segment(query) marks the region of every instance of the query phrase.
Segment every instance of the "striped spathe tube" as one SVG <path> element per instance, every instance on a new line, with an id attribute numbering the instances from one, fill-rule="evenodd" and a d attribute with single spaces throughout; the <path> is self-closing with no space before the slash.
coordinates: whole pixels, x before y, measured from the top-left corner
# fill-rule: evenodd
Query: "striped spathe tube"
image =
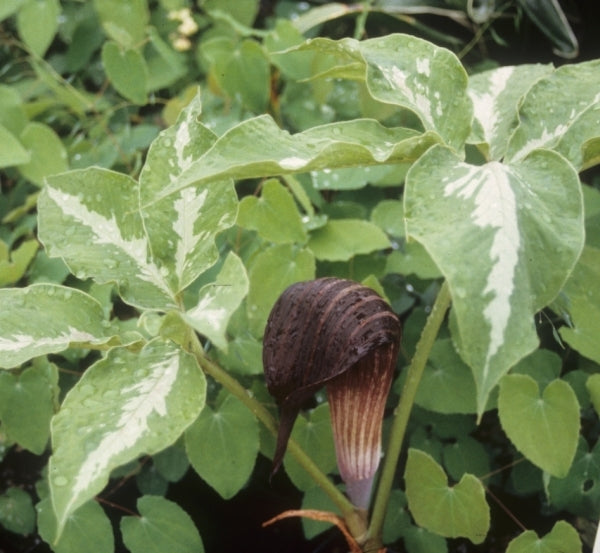
<path id="1" fill-rule="evenodd" d="M 276 449 L 273 461 L 273 473 L 280 466 L 294 422 L 302 406 L 319 388 L 326 386 L 330 407 L 338 467 L 350 500 L 362 510 L 368 507 L 374 475 L 378 467 L 381 451 L 381 424 L 398 354 L 401 332 L 400 323 L 388 304 L 372 289 L 349 280 L 334 278 L 322 278 L 316 280 L 296 283 L 285 290 L 275 304 L 268 319 L 263 342 L 263 362 L 267 386 L 280 407 L 280 423 Z"/>

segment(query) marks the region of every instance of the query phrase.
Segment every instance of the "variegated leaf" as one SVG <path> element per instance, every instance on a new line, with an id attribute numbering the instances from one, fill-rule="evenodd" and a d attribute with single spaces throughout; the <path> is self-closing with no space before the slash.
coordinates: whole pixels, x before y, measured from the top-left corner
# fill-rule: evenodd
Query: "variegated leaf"
<path id="1" fill-rule="evenodd" d="M 534 313 L 550 302 L 558 293 L 572 270 L 583 247 L 584 237 L 582 200 L 579 179 L 572 166 L 556 153 L 543 150 L 536 151 L 520 161 L 507 165 L 494 161 L 479 167 L 462 163 L 448 148 L 434 147 L 413 166 L 408 174 L 405 195 L 405 214 L 408 234 L 423 244 L 448 281 L 452 293 L 454 320 L 453 336 L 460 354 L 472 369 L 476 381 L 478 413 L 483 413 L 489 393 L 510 367 L 536 347 L 537 339 L 533 322 Z"/>
<path id="2" fill-rule="evenodd" d="M 113 469 L 135 459 L 142 454 L 154 454 L 171 445 L 196 418 L 204 406 L 206 382 L 203 374 L 192 357 L 171 342 L 155 339 L 136 354 L 120 348 L 112 349 L 107 356 L 88 369 L 78 383 L 67 394 L 59 412 L 52 421 L 53 453 L 49 462 L 49 480 L 52 500 L 57 519 L 58 529 L 57 537 L 72 513 L 104 488 Z"/>
<path id="3" fill-rule="evenodd" d="M 73 273 L 79 278 L 90 277 L 99 282 L 116 282 L 123 299 L 132 305 L 156 309 L 175 307 L 177 303 L 174 291 L 167 281 L 168 267 L 161 267 L 152 256 L 150 246 L 138 208 L 138 184 L 127 175 L 93 167 L 49 177 L 38 201 L 39 236 L 50 256 L 63 258 Z"/>
<path id="4" fill-rule="evenodd" d="M 519 111 L 520 123 L 510 141 L 507 156 L 509 160 L 516 161 L 524 158 L 535 149 L 541 148 L 553 149 L 564 155 L 579 171 L 599 162 L 599 157 L 588 149 L 589 142 L 599 143 L 600 137 L 600 59 L 587 62 L 563 66 L 535 84 L 526 95 Z"/>
<path id="5" fill-rule="evenodd" d="M 393 34 L 361 41 L 349 38 L 338 40 L 323 38 L 309 40 L 295 49 L 290 50 L 291 54 L 300 51 L 313 51 L 320 59 L 320 67 L 330 65 L 331 69 L 321 72 L 317 77 L 333 77 L 364 80 L 371 95 L 375 100 L 411 110 L 418 116 L 425 129 L 437 132 L 448 145 L 456 149 L 461 149 L 470 131 L 472 107 L 466 92 L 467 84 L 467 74 L 457 57 L 448 50 L 413 36 L 401 34 Z"/>
<path id="6" fill-rule="evenodd" d="M 520 100 L 536 81 L 552 72 L 552 65 L 533 65 L 506 66 L 489 70 L 470 77 L 468 92 L 474 106 L 474 116 L 473 127 L 469 141 L 473 143 L 487 145 L 488 160 L 500 160 L 505 154 L 511 134 L 518 123 L 518 108 Z"/>
<path id="7" fill-rule="evenodd" d="M 302 172 L 327 168 L 364 166 L 387 162 L 391 163 L 413 161 L 440 138 L 434 133 L 422 134 L 414 130 L 402 128 L 386 128 L 372 119 L 362 119 L 319 126 L 294 135 L 282 130 L 270 116 L 263 115 L 242 122 L 221 136 L 207 152 L 192 161 L 185 171 L 173 182 L 167 185 L 154 199 L 150 198 L 142 205 L 153 207 L 162 198 L 180 191 L 187 186 L 201 184 L 227 178 L 250 178 Z"/>
<path id="8" fill-rule="evenodd" d="M 110 323 L 106 320 L 100 303 L 90 296 L 78 290 L 53 284 L 35 284 L 26 288 L 0 289 L 0 367 L 5 368 L 15 367 L 31 358 L 46 354 L 59 352 L 69 347 L 70 344 L 102 344 L 110 339 Z"/>
<path id="9" fill-rule="evenodd" d="M 197 331 L 212 341 L 220 350 L 227 350 L 226 330 L 229 320 L 248 292 L 249 282 L 245 267 L 239 257 L 230 251 L 215 281 L 206 285 L 200 290 L 198 304 L 183 315 L 184 320 Z"/>
<path id="10" fill-rule="evenodd" d="M 218 255 L 214 242 L 215 235 L 234 224 L 237 212 L 237 196 L 231 179 L 209 181 L 182 189 L 177 193 L 153 205 L 151 209 L 142 212 L 149 239 L 153 257 L 161 266 L 172 289 L 179 291 L 184 289 L 203 272 L 217 261 Z M 161 132 L 150 148 L 145 165 L 140 176 L 140 196 L 142 206 L 151 203 L 167 187 L 176 187 L 182 174 L 213 145 L 217 138 L 212 132 L 198 121 L 201 111 L 200 94 L 182 111 L 175 125 Z"/>

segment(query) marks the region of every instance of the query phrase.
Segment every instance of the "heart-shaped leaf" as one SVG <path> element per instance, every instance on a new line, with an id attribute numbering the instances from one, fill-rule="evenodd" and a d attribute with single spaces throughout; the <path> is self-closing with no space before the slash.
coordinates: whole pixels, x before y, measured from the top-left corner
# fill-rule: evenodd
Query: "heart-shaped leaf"
<path id="1" fill-rule="evenodd" d="M 449 487 L 446 475 L 440 465 L 429 455 L 419 450 L 410 448 L 405 472 L 406 492 L 409 508 L 417 524 L 432 532 L 449 538 L 466 537 L 477 545 L 484 541 L 490 525 L 490 513 L 485 497 L 485 491 L 479 479 L 466 473 L 455 486 Z"/>
<path id="2" fill-rule="evenodd" d="M 500 421 L 505 432 L 516 447 L 533 463 L 552 475 L 561 478 L 567 475 L 576 451 L 579 432 L 579 405 L 575 393 L 567 382 L 557 379 L 548 384 L 540 398 L 538 385 L 534 379 L 526 375 L 510 374 L 501 379 L 498 403 Z M 525 419 L 528 424 L 522 424 Z"/>
<path id="3" fill-rule="evenodd" d="M 566 281 L 580 254 L 584 241 L 583 213 L 580 181 L 572 166 L 561 156 L 551 151 L 537 150 L 518 162 L 505 164 L 494 161 L 481 166 L 466 165 L 447 148 L 435 146 L 420 158 L 409 171 L 404 196 L 407 233 L 423 244 L 449 283 L 453 305 L 453 337 L 459 353 L 473 371 L 477 388 L 477 412 L 483 413 L 490 392 L 509 368 L 534 349 L 538 342 L 533 319 L 535 313 L 554 299 Z"/>
<path id="4" fill-rule="evenodd" d="M 237 222 L 242 227 L 255 230 L 266 240 L 276 243 L 303 243 L 308 239 L 292 194 L 275 179 L 270 179 L 263 184 L 260 198 L 253 196 L 248 196 L 242 199 L 240 203 Z"/>
<path id="5" fill-rule="evenodd" d="M 259 446 L 259 429 L 257 420 L 248 414 L 246 407 L 233 396 L 228 395 L 221 405 L 215 410 L 205 407 L 199 417 L 186 432 L 185 437 L 186 450 L 191 463 L 197 473 L 223 497 L 227 499 L 231 498 L 245 485 L 253 470 Z"/>
<path id="6" fill-rule="evenodd" d="M 560 520 L 554 526 L 551 531 L 542 538 L 539 538 L 535 531 L 531 530 L 524 532 L 510 542 L 505 553 L 581 553 L 582 549 L 581 539 L 576 529 L 564 520 Z"/>
<path id="7" fill-rule="evenodd" d="M 148 70 L 144 58 L 138 51 L 133 49 L 123 50 L 117 43 L 109 41 L 105 43 L 102 49 L 102 61 L 106 72 L 116 90 L 123 96 L 134 103 L 142 105 L 147 102 L 147 82 Z"/>
<path id="8" fill-rule="evenodd" d="M 33 452 L 38 455 L 42 454 L 47 444 L 50 433 L 50 420 L 54 412 L 54 405 L 57 400 L 58 390 L 58 368 L 50 363 L 41 364 L 37 366 L 33 366 L 18 374 L 2 371 L 0 375 L 0 418 L 4 432 L 8 439 Z"/>
<path id="9" fill-rule="evenodd" d="M 190 516 L 177 504 L 162 497 L 146 495 L 140 498 L 137 503 L 137 507 L 140 513 L 139 517 L 129 516 L 123 517 L 120 524 L 123 540 L 129 551 L 133 553 L 141 553 L 151 551 L 169 551 L 173 553 L 203 553 L 204 549 L 201 538 Z"/>

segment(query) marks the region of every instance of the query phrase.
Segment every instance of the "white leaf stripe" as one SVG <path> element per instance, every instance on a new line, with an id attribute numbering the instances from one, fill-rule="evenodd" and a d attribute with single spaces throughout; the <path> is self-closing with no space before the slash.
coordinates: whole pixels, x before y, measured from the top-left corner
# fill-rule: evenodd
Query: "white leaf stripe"
<path id="1" fill-rule="evenodd" d="M 128 239 L 124 238 L 114 215 L 110 219 L 97 212 L 90 211 L 77 195 L 72 195 L 48 185 L 47 192 L 49 196 L 63 213 L 73 218 L 84 226 L 88 227 L 95 237 L 95 245 L 109 245 L 118 249 L 126 256 L 133 260 L 139 270 L 135 276 L 141 280 L 150 283 L 171 298 L 173 295 L 158 267 L 147 261 L 148 251 L 148 243 L 145 236 Z"/>
<path id="2" fill-rule="evenodd" d="M 79 500 L 81 496 L 86 494 L 96 480 L 102 478 L 107 469 L 111 468 L 115 458 L 124 452 L 135 447 L 138 442 L 149 432 L 149 418 L 154 413 L 159 416 L 163 417 L 168 415 L 166 400 L 175 382 L 179 366 L 178 353 L 174 353 L 151 366 L 151 373 L 139 381 L 121 390 L 121 395 L 124 399 L 120 415 L 114 427 L 109 431 L 105 435 L 82 463 L 76 475 L 70 501 L 66 505 L 63 512 L 69 512 Z"/>
<path id="3" fill-rule="evenodd" d="M 98 337 L 84 331 L 69 326 L 67 330 L 60 334 L 52 337 L 44 336 L 35 336 L 21 333 L 12 335 L 8 337 L 0 337 L 0 350 L 12 352 L 21 350 L 32 346 L 38 349 L 48 346 L 63 346 L 73 342 L 98 342 Z M 101 339 L 105 341 L 106 337 Z"/>
<path id="4" fill-rule="evenodd" d="M 192 260 L 189 259 L 190 254 L 193 254 L 197 245 L 207 238 L 208 233 L 205 231 L 195 234 L 194 227 L 200 216 L 208 194 L 208 189 L 205 189 L 198 193 L 195 187 L 189 187 L 181 190 L 178 199 L 174 201 L 173 205 L 177 216 L 173 223 L 173 230 L 178 237 L 175 254 L 175 268 L 177 276 L 181 280 L 185 270 Z"/>
<path id="5" fill-rule="evenodd" d="M 485 92 L 471 89 L 467 90 L 473 103 L 474 113 L 475 118 L 479 121 L 484 132 L 484 137 L 488 144 L 493 144 L 497 137 L 497 133 L 502 116 L 499 103 L 498 98 L 506 88 L 515 69 L 513 66 L 507 66 L 498 69 L 490 73 Z"/>
<path id="6" fill-rule="evenodd" d="M 492 263 L 483 296 L 492 295 L 483 313 L 490 326 L 490 338 L 483 370 L 483 382 L 487 379 L 491 359 L 496 354 L 503 343 L 512 309 L 510 299 L 515 287 L 516 268 L 519 260 L 520 234 L 517 213 L 517 202 L 509 180 L 505 166 L 498 162 L 492 162 L 483 167 L 470 167 L 462 178 L 445 181 L 444 196 L 454 195 L 464 199 L 474 198 L 475 206 L 472 212 L 472 221 L 480 228 L 491 227 L 496 229 L 490 252 Z"/>

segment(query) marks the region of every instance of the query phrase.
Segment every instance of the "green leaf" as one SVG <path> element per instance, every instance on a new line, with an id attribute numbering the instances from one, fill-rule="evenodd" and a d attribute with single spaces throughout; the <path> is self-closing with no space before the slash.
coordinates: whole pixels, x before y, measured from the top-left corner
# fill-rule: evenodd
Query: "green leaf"
<path id="1" fill-rule="evenodd" d="M 20 36 L 33 52 L 36 56 L 43 57 L 51 43 L 57 31 L 61 12 L 61 7 L 58 0 L 27 0 L 20 9 L 17 15 L 17 27 Z"/>
<path id="2" fill-rule="evenodd" d="M 396 541 L 401 537 L 411 528 L 413 528 L 410 515 L 408 511 L 406 498 L 404 492 L 399 489 L 392 489 L 388 507 L 386 511 L 385 521 L 384 521 L 382 538 L 385 543 L 391 543 Z"/>
<path id="3" fill-rule="evenodd" d="M 581 541 L 578 533 L 576 529 L 564 520 L 559 520 L 553 527 L 551 531 L 542 538 L 538 537 L 537 533 L 532 530 L 526 531 L 515 538 L 509 543 L 506 553 L 581 553 L 582 549 Z"/>
<path id="4" fill-rule="evenodd" d="M 308 489 L 303 495 L 301 509 L 311 509 L 321 511 L 325 511 L 338 514 L 339 510 L 328 495 L 319 486 Z M 331 523 L 323 521 L 313 520 L 302 516 L 302 526 L 305 538 L 309 540 L 331 528 Z"/>
<path id="5" fill-rule="evenodd" d="M 490 392 L 509 368 L 537 346 L 533 317 L 535 313 L 554 299 L 566 281 L 580 254 L 584 240 L 581 188 L 577 174 L 563 158 L 553 152 L 540 150 L 533 152 L 526 158 L 508 165 L 492 162 L 479 166 L 466 165 L 447 149 L 436 146 L 419 159 L 408 173 L 404 199 L 407 233 L 422 243 L 449 283 L 453 302 L 453 337 L 460 355 L 472 369 L 477 387 L 477 407 L 479 415 L 483 412 Z"/>
<path id="6" fill-rule="evenodd" d="M 600 441 L 590 450 L 585 438 L 581 435 L 574 461 L 568 474 L 565 478 L 551 478 L 547 488 L 550 501 L 553 507 L 559 510 L 565 509 L 576 515 L 593 519 L 600 517 Z"/>
<path id="7" fill-rule="evenodd" d="M 234 19 L 243 25 L 251 26 L 257 16 L 259 9 L 259 0 L 247 0 L 244 2 L 239 2 L 239 0 L 204 0 L 202 8 L 208 11 L 219 10 L 228 13 Z"/>
<path id="8" fill-rule="evenodd" d="M 475 385 L 471 371 L 457 353 L 450 339 L 439 339 L 434 343 L 416 395 L 415 402 L 420 406 L 432 411 L 446 414 L 457 413 L 476 413 L 476 402 Z"/>
<path id="9" fill-rule="evenodd" d="M 0 525 L 4 527 L 8 531 L 24 535 L 32 533 L 35 528 L 35 522 L 36 516 L 31 497 L 27 492 L 19 488 L 13 487 L 9 487 L 0 497 Z"/>
<path id="10" fill-rule="evenodd" d="M 183 319 L 198 332 L 213 342 L 215 346 L 222 350 L 227 350 L 226 330 L 230 318 L 237 309 L 248 292 L 249 284 L 244 265 L 236 254 L 230 252 L 225 259 L 223 266 L 214 282 L 206 285 L 200 290 L 197 304 L 183 315 Z"/>
<path id="11" fill-rule="evenodd" d="M 443 457 L 444 465 L 450 477 L 457 481 L 465 474 L 469 473 L 481 478 L 486 478 L 490 471 L 490 465 L 489 454 L 484 445 L 470 436 L 460 436 L 452 443 L 445 444 L 443 448 Z"/>
<path id="12" fill-rule="evenodd" d="M 31 155 L 11 132 L 2 125 L 0 125 L 0 141 L 3 145 L 0 151 L 0 168 L 27 163 L 31 160 Z"/>
<path id="13" fill-rule="evenodd" d="M 257 420 L 240 401 L 229 394 L 216 410 L 206 406 L 196 421 L 187 431 L 185 435 L 186 448 L 190 462 L 198 474 L 224 498 L 228 499 L 236 495 L 249 479 L 254 467 L 259 447 L 259 429 Z"/>
<path id="14" fill-rule="evenodd" d="M 346 168 L 331 170 L 333 169 L 327 169 L 320 171 L 312 171 L 311 174 L 313 186 L 319 190 L 350 190 L 362 188 L 370 183 L 375 184 L 387 177 L 391 178 L 402 166 L 400 165 L 380 165 L 382 166 Z M 398 182 L 402 181 L 401 177 Z"/>
<path id="15" fill-rule="evenodd" d="M 198 185 L 187 187 L 155 204 L 151 209 L 141 212 L 148 235 L 153 258 L 166 273 L 166 278 L 172 289 L 179 292 L 187 287 L 201 274 L 216 263 L 219 256 L 214 240 L 217 235 L 234 224 L 238 205 L 236 192 L 230 180 L 211 180 Z M 200 95 L 197 94 L 179 116 L 175 125 L 161 132 L 150 147 L 145 164 L 140 175 L 140 199 L 142 204 L 150 203 L 161 193 L 167 183 L 177 183 L 181 175 L 192 162 L 212 147 L 217 138 L 213 132 L 197 122 L 202 110 Z"/>
<path id="16" fill-rule="evenodd" d="M 421 134 L 411 129 L 399 128 L 386 128 L 376 121 L 368 119 L 353 120 L 320 126 L 292 135 L 280 128 L 270 116 L 263 115 L 242 122 L 221 136 L 210 150 L 192 162 L 177 181 L 166 186 L 159 197 L 172 194 L 189 185 L 224 178 L 251 178 L 310 171 L 319 169 L 373 165 L 381 163 L 396 163 L 414 160 L 439 139 L 434 133 Z"/>
<path id="17" fill-rule="evenodd" d="M 74 274 L 79 278 L 93 277 L 99 283 L 116 282 L 123 299 L 133 305 L 154 309 L 178 307 L 175 294 L 168 281 L 169 269 L 156 264 L 150 254 L 150 247 L 144 224 L 138 210 L 138 185 L 128 175 L 93 167 L 50 177 L 39 198 L 38 205 L 39 235 L 50 257 L 62 257 Z"/>
<path id="18" fill-rule="evenodd" d="M 553 69 L 551 65 L 531 64 L 526 64 L 518 66 L 506 66 L 489 70 L 470 77 L 468 92 L 473 104 L 474 112 L 474 118 L 473 127 L 469 141 L 478 144 L 486 144 L 489 149 L 489 160 L 500 160 L 506 152 L 511 134 L 518 123 L 518 108 L 520 100 L 534 83 L 542 77 L 551 73 Z"/>
<path id="19" fill-rule="evenodd" d="M 586 385 L 589 394 L 596 413 L 600 414 L 600 374 L 593 374 L 587 378 Z"/>
<path id="20" fill-rule="evenodd" d="M 2 21 L 10 16 L 18 10 L 25 1 L 26 0 L 5 0 L 0 6 L 0 21 Z"/>
<path id="21" fill-rule="evenodd" d="M 261 237 L 269 241 L 280 244 L 285 243 L 306 243 L 307 235 L 293 197 L 291 193 L 275 179 L 270 179 L 263 184 L 260 198 L 253 196 L 246 196 L 240 203 L 237 224 L 248 229 L 256 230 Z"/>
<path id="22" fill-rule="evenodd" d="M 520 122 L 510 141 L 507 156 L 510 161 L 515 161 L 525 158 L 529 153 L 538 148 L 547 148 L 554 149 L 563 155 L 579 170 L 589 167 L 591 162 L 584 154 L 582 147 L 585 143 L 600 136 L 600 96 L 595 85 L 600 78 L 600 59 L 578 64 L 564 65 L 545 78 L 535 83 L 524 98 L 519 111 Z"/>
<path id="23" fill-rule="evenodd" d="M 144 57 L 147 65 L 148 71 L 147 91 L 151 92 L 171 86 L 179 79 L 186 76 L 186 74 L 189 70 L 185 57 L 181 52 L 177 52 L 171 48 L 169 44 L 163 40 L 157 30 L 153 27 L 148 27 L 149 40 L 144 49 Z"/>
<path id="24" fill-rule="evenodd" d="M 196 418 L 204 405 L 206 383 L 203 374 L 192 357 L 181 350 L 174 344 L 157 339 L 147 344 L 138 354 L 121 348 L 110 349 L 106 357 L 90 367 L 79 381 L 67 394 L 59 412 L 52 421 L 53 454 L 49 462 L 49 477 L 52 499 L 57 518 L 59 535 L 73 512 L 100 491 L 107 483 L 111 470 L 132 460 L 143 454 L 154 454 L 171 445 Z"/>
<path id="25" fill-rule="evenodd" d="M 39 186 L 44 185 L 45 178 L 51 175 L 64 172 L 68 169 L 67 153 L 60 139 L 54 131 L 46 125 L 36 122 L 30 122 L 24 129 L 20 137 L 21 142 L 28 151 L 30 155 L 30 162 L 18 166 L 23 176 Z"/>
<path id="26" fill-rule="evenodd" d="M 318 260 L 346 261 L 359 254 L 364 254 L 390 247 L 391 245 L 385 233 L 377 226 L 370 222 L 358 219 L 341 219 L 328 221 L 325 226 L 317 229 L 311 233 L 308 246 Z"/>
<path id="27" fill-rule="evenodd" d="M 476 545 L 483 542 L 489 529 L 490 521 L 489 508 L 485 499 L 485 491 L 480 481 L 470 474 L 465 474 L 455 486 L 449 488 L 445 473 L 432 457 L 421 451 L 410 448 L 405 474 L 406 492 L 409 508 L 417 524 L 432 532 L 447 537 L 466 537 Z"/>
<path id="28" fill-rule="evenodd" d="M 143 105 L 147 103 L 147 80 L 148 70 L 143 57 L 136 49 L 122 49 L 116 42 L 106 41 L 102 48 L 102 62 L 107 75 L 115 89 L 124 97 L 136 104 Z"/>
<path id="29" fill-rule="evenodd" d="M 169 551 L 169 553 L 203 553 L 204 549 L 202 541 L 197 529 L 189 515 L 177 504 L 162 497 L 146 495 L 140 498 L 137 503 L 140 517 L 127 516 L 122 518 L 120 525 L 124 543 L 131 553 L 141 553 Z"/>
<path id="30" fill-rule="evenodd" d="M 411 241 L 403 244 L 402 249 L 392 251 L 387 257 L 386 262 L 386 273 L 396 273 L 404 275 L 414 274 L 423 279 L 428 279 L 439 278 L 442 274 L 424 247 L 418 242 Z"/>
<path id="31" fill-rule="evenodd" d="M 0 361 L 0 367 L 7 368 L 16 367 L 27 360 L 40 355 L 59 352 L 67 348 L 71 344 L 100 344 L 109 341 L 110 335 L 101 305 L 90 296 L 78 290 L 52 284 L 35 284 L 25 288 L 0 289 Z M 60 317 L 55 316 L 60 312 Z"/>
<path id="32" fill-rule="evenodd" d="M 178 441 L 176 444 L 160 452 L 153 457 L 153 465 L 157 472 L 168 482 L 178 482 L 186 473 L 189 467 L 189 461 L 182 442 Z"/>
<path id="33" fill-rule="evenodd" d="M 0 85 L 0 129 L 4 129 L 16 136 L 20 135 L 27 123 L 27 116 L 24 107 L 23 100 L 15 86 Z M 18 164 L 28 160 L 18 160 L 13 163 Z M 2 143 L 6 149 L 9 145 L 3 140 Z M 2 155 L 8 155 L 3 148 Z"/>
<path id="34" fill-rule="evenodd" d="M 50 363 L 45 363 L 25 369 L 20 375 L 4 372 L 0 373 L 0 418 L 3 430 L 7 438 L 34 453 L 40 455 L 44 452 L 50 435 L 50 420 L 54 412 L 54 406 L 57 401 L 58 369 Z"/>
<path id="35" fill-rule="evenodd" d="M 551 382 L 559 377 L 562 369 L 563 360 L 558 354 L 546 349 L 538 349 L 518 362 L 511 370 L 511 374 L 520 374 L 529 376 L 535 380 L 542 390 Z"/>
<path id="36" fill-rule="evenodd" d="M 111 523 L 104 511 L 96 501 L 89 501 L 76 511 L 70 515 L 58 540 L 56 530 L 56 518 L 49 496 L 36 505 L 38 516 L 38 530 L 42 538 L 51 545 L 54 553 L 80 553 L 89 549 L 92 543 L 94 553 L 114 553 L 114 539 Z"/>
<path id="37" fill-rule="evenodd" d="M 598 338 L 598 322 L 600 318 L 600 289 L 590 283 L 600 282 L 600 249 L 586 245 L 569 279 L 563 288 L 553 307 L 556 312 L 564 316 L 570 324 L 559 329 L 560 336 L 572 347 L 586 357 L 600 364 L 600 342 Z"/>
<path id="38" fill-rule="evenodd" d="M 229 58 L 222 66 L 218 66 L 214 69 L 221 74 L 220 82 L 229 96 L 241 102 L 242 106 L 254 113 L 262 113 L 266 111 L 270 95 L 270 69 L 268 61 L 260 45 L 255 40 L 244 40 L 233 52 L 229 52 Z"/>
<path id="39" fill-rule="evenodd" d="M 371 221 L 382 229 L 387 235 L 397 238 L 403 238 L 405 234 L 404 219 L 404 210 L 403 203 L 399 200 L 383 200 L 375 206 L 371 213 Z"/>
<path id="40" fill-rule="evenodd" d="M 100 18 L 103 27 L 108 36 L 125 48 L 133 48 L 140 45 L 145 38 L 146 30 L 146 26 L 149 20 L 149 13 L 146 0 L 132 0 L 125 2 L 118 0 L 94 0 L 94 6 Z"/>
<path id="41" fill-rule="evenodd" d="M 15 283 L 24 275 L 27 268 L 37 252 L 39 245 L 37 240 L 25 240 L 16 248 L 10 254 L 10 260 L 8 249 L 4 243 L 0 240 L 0 286 L 4 286 Z"/>
<path id="42" fill-rule="evenodd" d="M 273 246 L 257 254 L 249 268 L 248 273 L 250 284 L 247 300 L 247 311 L 250 329 L 256 337 L 262 336 L 267 319 L 273 305 L 283 290 L 295 282 L 313 279 L 315 275 L 315 260 L 311 251 L 304 248 L 300 249 L 289 244 Z"/>
<path id="43" fill-rule="evenodd" d="M 580 424 L 579 419 L 579 405 L 574 392 L 567 382 L 556 380 L 547 385 L 540 398 L 538 384 L 530 377 L 525 375 L 511 374 L 501 378 L 498 403 L 499 415 L 502 426 L 509 438 L 520 452 L 533 463 L 545 471 L 559 478 L 566 477 L 576 452 Z"/>
<path id="44" fill-rule="evenodd" d="M 375 100 L 411 110 L 419 117 L 425 129 L 437 132 L 449 146 L 458 150 L 462 147 L 470 131 L 472 112 L 471 103 L 466 93 L 467 85 L 467 74 L 457 57 L 448 50 L 436 46 L 429 42 L 410 35 L 392 34 L 386 36 L 360 41 L 348 38 L 340 40 L 321 38 L 313 39 L 290 51 L 311 51 L 322 58 L 329 57 L 331 69 L 323 72 L 317 77 L 333 77 L 365 80 L 370 94 Z"/>
<path id="45" fill-rule="evenodd" d="M 311 458 L 320 469 L 326 474 L 334 470 L 336 466 L 336 457 L 331 426 L 329 404 L 322 404 L 310 412 L 309 417 L 299 416 L 296 420 L 291 437 Z M 295 459 L 291 454 L 286 453 L 283 463 L 287 474 L 296 487 L 304 492 L 316 486 L 315 481 Z"/>

